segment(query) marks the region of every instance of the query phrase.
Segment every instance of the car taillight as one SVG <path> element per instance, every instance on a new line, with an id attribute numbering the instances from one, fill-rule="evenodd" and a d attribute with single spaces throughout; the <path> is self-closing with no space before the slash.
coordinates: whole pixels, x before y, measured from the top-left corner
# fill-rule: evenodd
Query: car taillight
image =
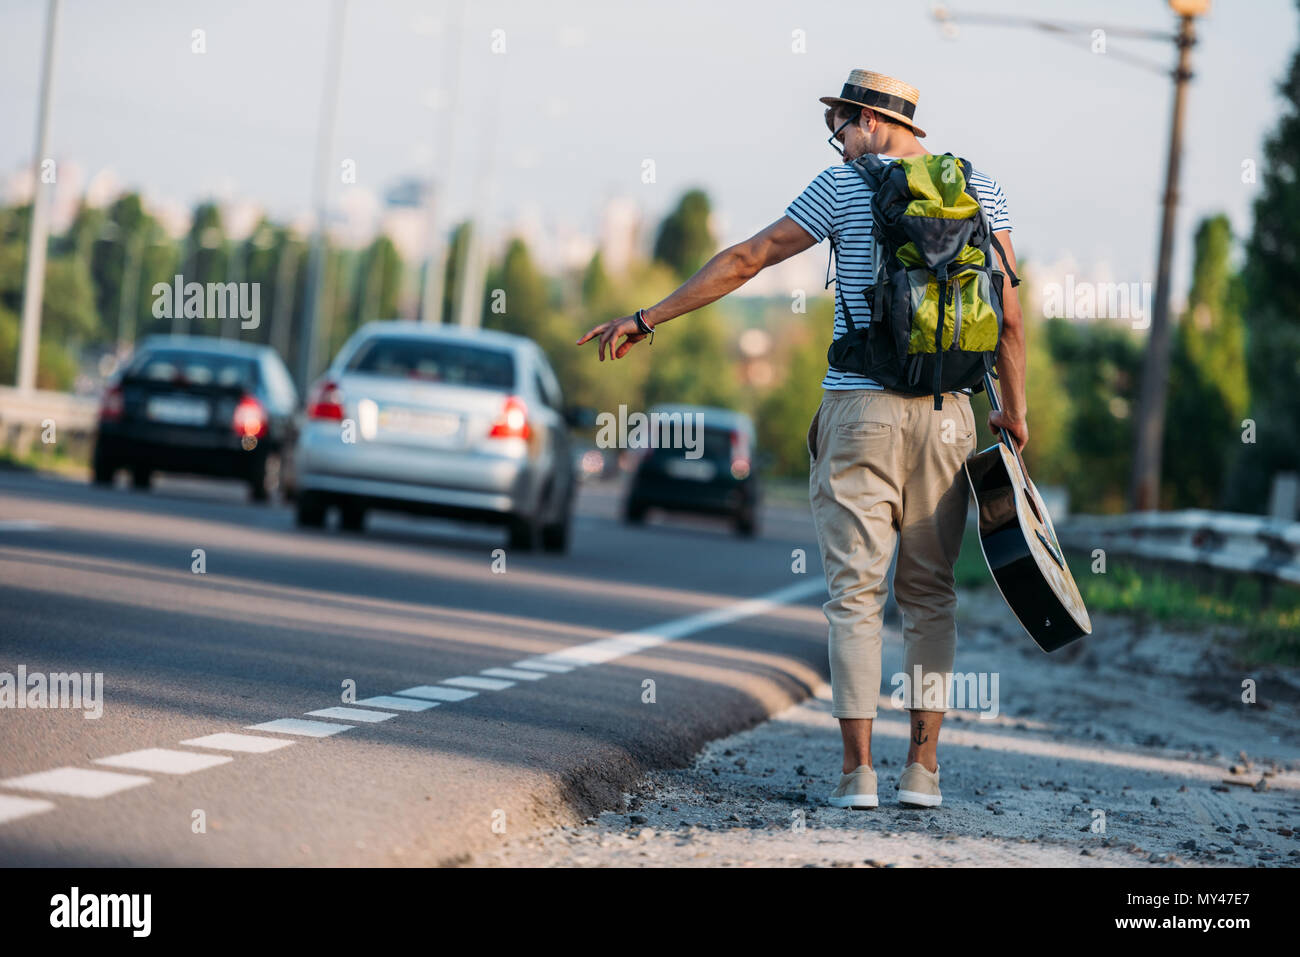
<path id="1" fill-rule="evenodd" d="M 124 399 L 121 385 L 114 385 L 105 392 L 102 399 L 99 416 L 102 421 L 117 421 L 121 419 L 124 411 Z"/>
<path id="2" fill-rule="evenodd" d="M 245 395 L 236 407 L 233 415 L 232 426 L 236 434 L 242 437 L 264 438 L 268 432 L 268 421 L 265 409 L 259 400 L 252 396 Z"/>
<path id="3" fill-rule="evenodd" d="M 741 433 L 734 431 L 731 435 L 731 476 L 739 481 L 747 478 L 751 469 L 749 447 L 747 437 Z"/>
<path id="4" fill-rule="evenodd" d="M 307 407 L 307 414 L 309 418 L 335 420 L 341 421 L 344 417 L 343 402 L 343 395 L 338 385 L 330 380 L 322 380 L 313 391 Z"/>
<path id="5" fill-rule="evenodd" d="M 528 439 L 531 435 L 531 430 L 528 422 L 526 406 L 522 399 L 516 396 L 510 396 L 506 400 L 502 413 L 493 424 L 489 433 L 489 437 L 502 438 L 515 438 Z"/>

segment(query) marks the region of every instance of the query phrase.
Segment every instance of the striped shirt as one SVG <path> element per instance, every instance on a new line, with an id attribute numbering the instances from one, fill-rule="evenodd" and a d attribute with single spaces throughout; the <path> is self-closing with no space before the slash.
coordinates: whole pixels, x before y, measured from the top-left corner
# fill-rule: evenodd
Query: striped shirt
<path id="1" fill-rule="evenodd" d="M 862 325 L 870 320 L 870 307 L 863 294 L 873 272 L 871 235 L 873 220 L 870 204 L 871 191 L 857 171 L 847 164 L 839 164 L 822 171 L 786 209 L 786 214 L 817 241 L 832 239 L 836 269 L 835 279 L 840 295 L 836 296 L 833 338 L 837 340 L 848 332 L 842 312 L 843 303 L 848 303 L 855 325 Z M 971 181 L 992 231 L 1012 229 L 1006 199 L 997 180 L 977 170 L 972 170 Z M 827 390 L 883 389 L 871 378 L 829 367 L 821 386 Z"/>

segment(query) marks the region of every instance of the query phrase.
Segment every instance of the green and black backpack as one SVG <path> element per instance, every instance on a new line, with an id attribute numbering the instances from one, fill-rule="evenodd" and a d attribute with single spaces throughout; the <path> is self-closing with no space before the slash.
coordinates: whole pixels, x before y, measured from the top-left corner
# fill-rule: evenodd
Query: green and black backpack
<path id="1" fill-rule="evenodd" d="M 1002 287 L 994 278 L 995 265 L 990 249 L 995 246 L 1013 286 L 1020 284 L 989 224 L 971 180 L 971 163 L 950 154 L 907 157 L 886 163 L 868 153 L 851 164 L 872 190 L 874 280 L 863 291 L 870 308 L 870 322 L 856 325 L 836 285 L 847 332 L 828 349 L 828 360 L 834 368 L 865 375 L 887 388 L 908 394 L 934 394 L 934 409 L 942 408 L 942 393 L 968 387 L 980 391 L 985 373 L 991 372 L 1003 324 Z"/>

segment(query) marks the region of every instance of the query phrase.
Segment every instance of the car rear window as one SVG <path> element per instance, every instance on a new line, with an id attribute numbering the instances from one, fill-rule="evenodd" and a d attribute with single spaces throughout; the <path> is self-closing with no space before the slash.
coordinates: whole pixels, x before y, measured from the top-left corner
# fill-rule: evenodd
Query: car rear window
<path id="1" fill-rule="evenodd" d="M 246 356 L 236 356 L 215 352 L 170 349 L 145 352 L 131 363 L 126 373 L 128 377 L 155 382 L 200 385 L 235 386 L 251 390 L 257 383 L 256 361 Z"/>
<path id="2" fill-rule="evenodd" d="M 718 463 L 730 463 L 732 454 L 732 430 L 704 428 L 703 432 L 702 451 L 699 458 Z M 665 426 L 661 431 L 659 440 L 660 446 L 652 452 L 655 458 L 661 460 L 686 457 L 687 451 L 683 446 L 667 447 L 678 441 L 678 429 Z M 697 440 L 692 433 L 692 445 L 698 448 L 695 444 Z"/>
<path id="3" fill-rule="evenodd" d="M 362 343 L 347 365 L 347 371 L 393 378 L 403 378 L 465 386 L 509 390 L 515 387 L 515 366 L 513 357 L 509 352 L 476 345 L 415 337 L 377 336 Z"/>

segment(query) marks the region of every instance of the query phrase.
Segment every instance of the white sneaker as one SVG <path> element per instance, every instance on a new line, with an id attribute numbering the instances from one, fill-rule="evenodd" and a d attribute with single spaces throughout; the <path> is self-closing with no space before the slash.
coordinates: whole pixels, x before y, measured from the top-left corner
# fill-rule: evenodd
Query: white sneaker
<path id="1" fill-rule="evenodd" d="M 870 766 L 862 765 L 851 772 L 842 775 L 840 782 L 827 800 L 832 807 L 863 809 L 878 807 L 877 784 L 876 774 Z"/>
<path id="2" fill-rule="evenodd" d="M 898 788 L 898 799 L 901 804 L 924 807 L 937 807 L 941 805 L 942 798 L 939 786 L 939 764 L 933 772 L 928 771 L 920 762 L 914 762 L 905 769 L 900 777 Z"/>

